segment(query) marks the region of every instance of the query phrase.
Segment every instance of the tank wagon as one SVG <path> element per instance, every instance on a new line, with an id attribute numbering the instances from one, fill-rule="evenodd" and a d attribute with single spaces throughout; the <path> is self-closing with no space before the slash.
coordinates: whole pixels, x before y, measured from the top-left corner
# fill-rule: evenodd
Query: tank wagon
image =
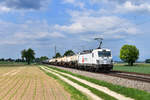
<path id="1" fill-rule="evenodd" d="M 96 48 L 98 49 L 90 50 L 85 50 L 82 52 L 78 54 L 71 56 L 67 56 L 59 58 L 53 58 L 48 61 L 49 64 L 54 65 L 67 67 L 79 69 L 91 71 L 110 71 L 113 67 L 113 61 L 111 53 L 111 50 L 109 49 L 102 48 L 102 49 L 100 48 Z"/>

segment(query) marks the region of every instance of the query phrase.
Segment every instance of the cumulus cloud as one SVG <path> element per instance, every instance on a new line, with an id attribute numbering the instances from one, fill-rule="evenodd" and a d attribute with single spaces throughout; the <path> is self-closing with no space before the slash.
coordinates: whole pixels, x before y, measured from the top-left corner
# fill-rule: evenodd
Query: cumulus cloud
<path id="1" fill-rule="evenodd" d="M 134 35 L 138 33 L 138 30 L 135 25 L 131 23 L 126 19 L 120 18 L 116 16 L 93 16 L 92 17 L 93 13 L 91 14 L 87 12 L 77 12 L 73 13 L 72 11 L 71 16 L 72 14 L 72 19 L 70 20 L 71 24 L 67 25 L 58 25 L 58 24 L 54 26 L 56 30 L 57 30 L 70 34 L 75 34 L 79 35 L 82 39 L 83 40 L 87 40 L 88 38 L 86 37 L 92 38 L 100 36 L 102 36 L 108 39 L 110 38 L 119 39 L 119 38 L 121 39 L 127 37 L 129 35 Z"/>
<path id="2" fill-rule="evenodd" d="M 0 3 L 0 11 L 6 11 L 6 12 L 14 10 L 21 10 L 19 9 L 23 10 L 21 9 L 26 10 L 37 10 L 41 9 L 46 6 L 46 4 L 51 0 L 1 0 Z"/>
<path id="3" fill-rule="evenodd" d="M 101 14 L 112 14 L 117 13 L 115 14 L 119 13 L 123 13 L 136 12 L 142 12 L 142 13 L 144 12 L 149 13 L 150 11 L 150 1 L 148 0 L 91 0 L 89 1 L 93 4 L 98 4 L 103 5 L 101 8 L 100 6 L 100 10 L 99 10 Z M 104 8 L 102 7 L 104 6 Z"/>
<path id="4" fill-rule="evenodd" d="M 8 22 L 0 21 L 1 28 L 0 29 L 0 44 L 21 44 L 30 43 L 34 41 L 36 44 L 36 40 L 37 42 L 40 40 L 49 40 L 53 38 L 65 38 L 65 35 L 61 33 L 54 30 L 52 30 L 50 25 L 48 25 L 46 21 L 27 21 L 22 24 L 17 24 Z M 43 41 L 39 41 L 41 42 L 43 42 Z"/>
<path id="5" fill-rule="evenodd" d="M 92 2 L 93 4 L 104 3 L 108 3 L 106 4 L 110 3 L 115 4 L 115 3 L 122 4 L 126 2 L 127 1 L 129 1 L 133 3 L 140 3 L 149 2 L 149 0 L 89 0 L 91 4 Z"/>

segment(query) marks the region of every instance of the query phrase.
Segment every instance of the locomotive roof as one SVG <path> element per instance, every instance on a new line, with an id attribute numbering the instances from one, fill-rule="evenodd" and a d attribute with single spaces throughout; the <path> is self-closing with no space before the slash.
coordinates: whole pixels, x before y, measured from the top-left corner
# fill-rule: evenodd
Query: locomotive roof
<path id="1" fill-rule="evenodd" d="M 85 50 L 80 53 L 81 54 L 85 54 L 92 53 L 93 49 L 89 50 Z"/>
<path id="2" fill-rule="evenodd" d="M 102 50 L 110 51 L 110 49 L 103 48 L 101 49 L 96 49 L 92 50 L 94 49 L 89 50 L 85 50 L 80 53 L 81 54 L 85 54 L 92 53 L 94 51 L 104 51 Z"/>

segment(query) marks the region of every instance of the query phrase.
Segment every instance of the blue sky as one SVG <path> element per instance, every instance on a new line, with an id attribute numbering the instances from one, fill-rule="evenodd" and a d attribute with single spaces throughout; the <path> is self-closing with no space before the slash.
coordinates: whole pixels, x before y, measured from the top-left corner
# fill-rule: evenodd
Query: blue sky
<path id="1" fill-rule="evenodd" d="M 75 51 L 75 52 L 79 52 L 85 49 L 92 49 L 97 47 L 98 43 L 93 39 L 96 37 L 104 37 L 103 47 L 112 49 L 112 54 L 115 60 L 119 60 L 119 53 L 120 49 L 124 44 L 128 44 L 135 45 L 140 51 L 140 56 L 139 60 L 144 60 L 150 57 L 150 45 L 149 47 L 150 39 L 150 4 L 150 0 L 0 0 L 0 58 L 20 58 L 20 51 L 24 49 L 30 48 L 34 49 L 36 53 L 36 57 L 45 56 L 51 57 L 54 56 L 54 47 L 56 44 L 57 52 L 63 54 L 66 50 L 71 49 Z"/>

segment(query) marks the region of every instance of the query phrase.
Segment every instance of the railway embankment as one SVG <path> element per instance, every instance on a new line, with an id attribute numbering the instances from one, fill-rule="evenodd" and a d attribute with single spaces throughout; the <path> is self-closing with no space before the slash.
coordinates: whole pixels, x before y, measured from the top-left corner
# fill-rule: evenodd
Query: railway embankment
<path id="1" fill-rule="evenodd" d="M 62 67 L 57 66 L 57 68 L 67 71 L 72 72 L 70 73 L 78 74 L 84 76 L 85 76 L 98 80 L 103 81 L 116 85 L 118 85 L 129 88 L 133 88 L 145 91 L 150 93 L 150 83 L 139 81 L 127 79 L 119 77 L 107 75 L 108 74 L 104 74 L 91 72 L 80 70 L 70 68 Z M 56 66 L 49 65 L 48 66 L 54 67 L 52 68 L 56 68 Z"/>
<path id="2" fill-rule="evenodd" d="M 82 76 L 77 74 L 75 74 L 69 71 L 65 71 L 65 70 L 59 69 L 55 67 L 49 67 L 49 68 L 45 67 L 46 68 L 46 70 L 49 70 L 56 73 L 90 90 L 93 93 L 105 100 L 112 100 L 107 98 L 105 98 L 106 97 L 106 95 L 109 95 L 110 97 L 113 97 L 114 99 L 117 99 L 117 100 L 130 100 L 130 99 L 141 100 L 148 100 L 149 97 L 150 97 L 150 94 L 144 91 L 141 91 L 136 89 L 132 89 L 132 88 L 121 87 L 123 86 L 113 85 L 113 84 L 107 83 L 99 80 L 97 80 L 93 78 L 85 77 L 85 76 Z M 100 95 L 98 93 L 102 92 L 104 95 Z M 97 91 L 95 93 L 93 91 Z M 105 97 L 103 97 L 105 95 Z"/>

